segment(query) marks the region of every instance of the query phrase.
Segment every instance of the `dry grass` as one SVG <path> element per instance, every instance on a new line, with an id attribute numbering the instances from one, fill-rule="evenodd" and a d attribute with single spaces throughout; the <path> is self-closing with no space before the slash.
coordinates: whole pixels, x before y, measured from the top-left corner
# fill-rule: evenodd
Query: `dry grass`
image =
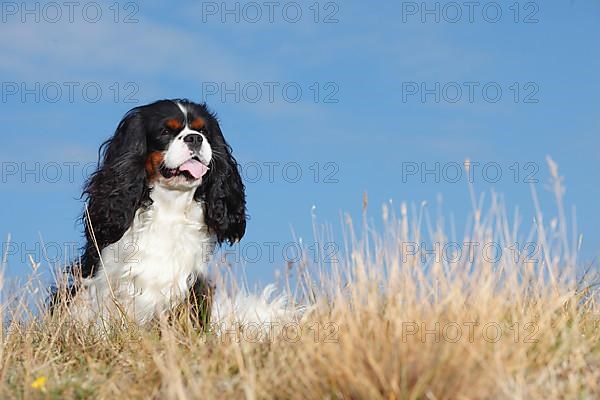
<path id="1" fill-rule="evenodd" d="M 308 398 L 391 399 L 487 399 L 491 398 L 542 399 L 600 398 L 600 334 L 597 298 L 587 280 L 576 280 L 578 238 L 573 236 L 562 209 L 560 181 L 554 163 L 550 164 L 559 207 L 557 217 L 545 225 L 539 212 L 530 236 L 519 234 L 518 221 L 510 221 L 502 203 L 493 197 L 485 211 L 474 201 L 474 215 L 461 239 L 450 239 L 441 219 L 432 225 L 422 210 L 410 212 L 402 205 L 397 216 L 390 205 L 383 212 L 384 225 L 379 234 L 364 220 L 358 238 L 349 219 L 345 224 L 346 256 L 331 266 L 303 263 L 294 269 L 299 290 L 290 289 L 298 303 L 311 305 L 300 321 L 265 340 L 253 340 L 251 329 L 222 336 L 195 331 L 185 320 L 159 321 L 152 329 L 129 326 L 104 338 L 66 322 L 62 316 L 32 318 L 19 300 L 2 307 L 3 326 L 0 332 L 0 398 L 176 398 L 181 399 L 254 398 L 301 399 Z M 479 247 L 454 258 L 447 243 L 477 242 Z M 504 250 L 501 257 L 485 257 L 481 248 L 490 243 Z M 518 242 L 521 250 L 530 238 L 538 244 L 538 252 L 510 250 Z M 434 254 L 413 251 L 423 241 Z"/>

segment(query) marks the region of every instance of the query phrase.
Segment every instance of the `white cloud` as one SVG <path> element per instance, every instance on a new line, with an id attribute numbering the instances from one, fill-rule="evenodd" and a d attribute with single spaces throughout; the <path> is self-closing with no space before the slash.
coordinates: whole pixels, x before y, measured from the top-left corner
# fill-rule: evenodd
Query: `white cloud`
<path id="1" fill-rule="evenodd" d="M 226 51 L 226 47 L 220 45 L 206 36 L 182 31 L 146 20 L 133 24 L 119 24 L 101 21 L 95 24 L 81 22 L 53 24 L 45 23 L 14 23 L 3 24 L 3 33 L 0 37 L 0 52 L 4 55 L 0 61 L 0 69 L 11 78 L 31 80 L 52 79 L 72 79 L 73 76 L 98 74 L 104 76 L 108 74 L 122 74 L 141 76 L 163 76 L 171 78 L 183 78 L 188 75 L 190 79 L 217 80 L 239 79 L 248 66 L 242 63 Z"/>

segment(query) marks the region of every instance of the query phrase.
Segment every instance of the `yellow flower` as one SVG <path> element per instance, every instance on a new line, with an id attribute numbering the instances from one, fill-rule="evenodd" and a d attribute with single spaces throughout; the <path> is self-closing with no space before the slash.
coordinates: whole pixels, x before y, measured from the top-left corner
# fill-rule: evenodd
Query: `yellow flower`
<path id="1" fill-rule="evenodd" d="M 32 388 L 35 389 L 40 390 L 44 390 L 46 382 L 47 382 L 47 377 L 41 376 L 42 377 L 38 377 L 31 385 Z"/>

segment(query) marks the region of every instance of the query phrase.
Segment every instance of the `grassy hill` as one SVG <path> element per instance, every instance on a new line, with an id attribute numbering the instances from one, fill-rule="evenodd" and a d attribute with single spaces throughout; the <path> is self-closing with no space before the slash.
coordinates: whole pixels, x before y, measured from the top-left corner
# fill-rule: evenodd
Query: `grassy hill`
<path id="1" fill-rule="evenodd" d="M 307 260 L 289 268 L 295 279 L 287 288 L 293 305 L 306 307 L 296 320 L 272 327 L 267 335 L 250 326 L 218 334 L 213 330 L 198 332 L 186 318 L 165 318 L 150 328 L 127 324 L 103 335 L 69 322 L 67 312 L 39 316 L 17 297 L 3 306 L 0 335 L 0 398 L 137 398 L 192 399 L 242 398 L 257 399 L 502 399 L 600 399 L 600 309 L 593 275 L 578 276 L 578 239 L 562 211 L 560 179 L 551 162 L 552 182 L 559 206 L 558 216 L 544 220 L 540 210 L 528 235 L 508 215 L 502 203 L 493 196 L 485 210 L 475 204 L 466 232 L 459 239 L 451 238 L 443 223 L 428 224 L 420 209 L 412 214 L 404 204 L 397 210 L 388 205 L 383 210 L 383 227 L 377 232 L 364 216 L 358 236 L 349 218 L 344 225 L 346 252 L 327 267 Z M 23 292 L 35 291 L 34 276 Z"/>

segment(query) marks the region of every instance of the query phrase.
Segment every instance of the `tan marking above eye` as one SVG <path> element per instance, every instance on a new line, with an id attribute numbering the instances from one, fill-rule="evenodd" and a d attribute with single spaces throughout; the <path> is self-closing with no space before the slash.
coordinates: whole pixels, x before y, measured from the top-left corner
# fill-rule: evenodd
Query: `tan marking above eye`
<path id="1" fill-rule="evenodd" d="M 167 127 L 173 130 L 179 130 L 183 129 L 183 125 L 182 122 L 176 119 L 170 119 L 165 122 L 166 127 Z"/>
<path id="2" fill-rule="evenodd" d="M 205 121 L 201 118 L 195 118 L 189 125 L 189 126 L 191 129 L 199 131 L 205 127 Z"/>

